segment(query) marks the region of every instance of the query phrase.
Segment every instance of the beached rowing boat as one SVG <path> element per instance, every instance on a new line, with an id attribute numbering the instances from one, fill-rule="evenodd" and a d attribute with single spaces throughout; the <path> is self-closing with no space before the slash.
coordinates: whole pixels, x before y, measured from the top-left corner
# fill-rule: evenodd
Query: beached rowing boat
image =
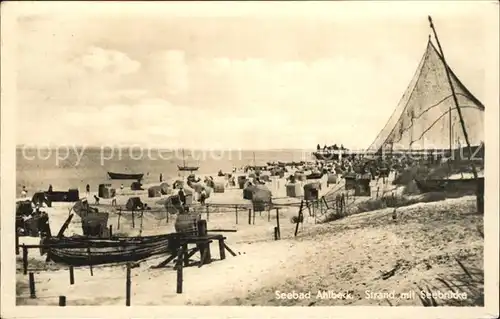
<path id="1" fill-rule="evenodd" d="M 311 179 L 321 179 L 323 177 L 324 173 L 322 172 L 314 172 L 306 176 L 307 181 L 308 180 Z"/>
<path id="2" fill-rule="evenodd" d="M 95 238 L 91 238 L 82 236 L 66 237 L 50 237 L 42 239 L 41 244 L 47 248 L 41 250 L 42 255 L 48 253 L 48 258 L 53 262 L 76 266 L 91 265 L 138 261 L 156 255 L 164 254 L 172 252 L 172 239 L 176 238 L 177 234 L 173 233 L 163 235 L 139 237 L 112 237 L 111 239 Z"/>
<path id="3" fill-rule="evenodd" d="M 480 191 L 484 193 L 484 177 L 479 177 L 477 181 L 475 178 L 452 179 L 415 179 L 415 182 L 420 192 L 424 193 L 433 192 L 457 192 L 461 194 L 469 193 L 474 194 L 476 191 L 479 183 Z"/>
<path id="4" fill-rule="evenodd" d="M 107 172 L 109 176 L 111 179 L 120 180 L 142 180 L 144 174 L 142 173 L 137 174 L 133 174 L 119 173 Z"/>

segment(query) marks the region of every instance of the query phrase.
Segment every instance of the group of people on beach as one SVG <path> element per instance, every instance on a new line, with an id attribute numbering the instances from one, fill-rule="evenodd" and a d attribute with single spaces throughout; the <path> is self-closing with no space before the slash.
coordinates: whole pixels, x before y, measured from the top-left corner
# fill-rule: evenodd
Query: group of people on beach
<path id="1" fill-rule="evenodd" d="M 323 146 L 325 147 L 321 148 L 320 144 L 317 144 L 317 151 L 323 150 L 323 151 L 340 150 L 347 150 L 342 143 L 340 147 L 336 144 L 329 146 L 325 145 Z"/>
<path id="2" fill-rule="evenodd" d="M 34 204 L 34 210 L 31 202 L 28 203 L 23 205 L 30 205 L 27 208 L 23 207 L 22 203 L 18 204 L 18 208 L 16 211 L 16 230 L 18 234 L 36 236 L 47 237 L 51 237 L 51 232 L 49 224 L 49 217 L 46 212 L 41 210 L 40 204 Z"/>

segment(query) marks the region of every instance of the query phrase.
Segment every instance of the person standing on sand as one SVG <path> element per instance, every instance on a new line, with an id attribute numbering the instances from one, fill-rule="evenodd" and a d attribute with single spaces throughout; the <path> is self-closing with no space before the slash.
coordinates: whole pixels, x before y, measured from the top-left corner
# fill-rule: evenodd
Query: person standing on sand
<path id="1" fill-rule="evenodd" d="M 185 207 L 186 203 L 186 198 L 185 194 L 183 190 L 183 189 L 182 185 L 179 189 L 178 193 L 179 199 L 183 207 Z"/>
<path id="2" fill-rule="evenodd" d="M 38 229 L 40 232 L 40 236 L 43 237 L 51 237 L 51 233 L 49 223 L 49 219 L 48 215 L 45 211 L 41 211 L 38 220 Z"/>
<path id="3" fill-rule="evenodd" d="M 163 176 L 162 173 L 160 173 L 159 177 L 159 181 L 161 184 L 163 180 Z"/>
<path id="4" fill-rule="evenodd" d="M 26 198 L 28 193 L 27 194 L 26 186 L 24 186 L 22 187 L 22 191 L 21 193 L 23 198 Z"/>
<path id="5" fill-rule="evenodd" d="M 200 196 L 200 204 L 203 204 L 201 205 L 205 204 L 205 202 L 207 194 L 205 189 L 204 187 L 201 191 Z"/>
<path id="6" fill-rule="evenodd" d="M 88 183 L 86 186 L 86 193 L 87 197 L 90 196 L 90 186 Z"/>

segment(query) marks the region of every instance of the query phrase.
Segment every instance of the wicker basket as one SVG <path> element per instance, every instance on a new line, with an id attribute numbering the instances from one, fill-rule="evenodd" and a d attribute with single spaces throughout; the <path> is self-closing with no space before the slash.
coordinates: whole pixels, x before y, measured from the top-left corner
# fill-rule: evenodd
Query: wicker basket
<path id="1" fill-rule="evenodd" d="M 188 235 L 196 235 L 198 232 L 198 228 L 197 224 L 200 219 L 201 221 L 201 214 L 197 213 L 189 213 L 185 214 L 179 214 L 177 217 L 174 227 L 176 232 Z"/>

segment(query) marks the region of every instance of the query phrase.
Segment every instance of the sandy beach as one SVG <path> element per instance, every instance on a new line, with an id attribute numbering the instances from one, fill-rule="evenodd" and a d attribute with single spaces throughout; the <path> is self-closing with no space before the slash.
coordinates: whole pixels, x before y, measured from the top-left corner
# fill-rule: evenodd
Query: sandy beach
<path id="1" fill-rule="evenodd" d="M 248 210 L 240 208 L 236 225 L 236 209 L 216 204 L 250 205 L 251 201 L 242 199 L 242 189 L 233 188 L 221 193 L 213 193 L 207 201 L 209 209 L 198 207 L 208 224 L 208 229 L 234 229 L 238 232 L 225 233 L 227 244 L 238 256 L 228 255 L 225 260 L 220 261 L 218 251 L 213 244 L 212 253 L 213 262 L 200 268 L 195 266 L 184 269 L 183 294 L 176 294 L 176 274 L 171 265 L 161 269 L 150 269 L 167 257 L 157 256 L 141 262 L 138 267 L 132 269 L 132 305 L 323 305 L 356 304 L 364 305 L 387 304 L 386 300 L 365 298 L 365 290 L 380 291 L 396 289 L 398 293 L 421 287 L 436 287 L 436 278 L 459 272 L 460 268 L 454 257 L 482 270 L 482 239 L 476 229 L 482 224 L 482 216 L 472 215 L 474 200 L 467 197 L 426 204 L 421 203 L 399 209 L 397 221 L 391 220 L 392 208 L 353 215 L 340 220 L 321 224 L 326 215 L 316 210 L 315 217 L 305 213 L 304 223 L 300 225 L 298 235 L 294 237 L 295 224 L 290 219 L 298 214 L 298 206 L 281 207 L 280 218 L 281 240 L 275 241 L 273 231 L 276 224 L 276 211 L 256 212 L 255 224 L 248 224 Z M 68 267 L 50 263 L 46 265 L 43 257 L 33 249 L 29 256 L 30 263 L 29 270 L 35 273 L 37 299 L 30 299 L 27 287 L 27 276 L 22 275 L 20 259 L 18 255 L 18 304 L 37 305 L 57 305 L 60 294 L 66 296 L 68 305 L 123 305 L 125 301 L 125 265 L 93 266 L 93 277 L 88 266 L 75 269 L 75 284 L 70 286 Z M 153 211 L 144 213 L 141 232 L 141 218 L 135 216 L 135 227 L 132 227 L 131 214 L 122 213 L 119 229 L 117 210 L 110 205 L 111 199 L 102 199 L 98 209 L 111 212 L 108 225 L 113 225 L 114 232 L 131 236 L 160 234 L 174 232 L 175 215 L 170 215 L 168 223 L 162 204 L 166 197 L 147 198 L 147 191 L 125 191 L 116 197 L 118 206 L 123 206 L 130 196 L 138 196 L 151 207 Z M 55 203 L 52 208 L 45 208 L 49 214 L 52 232 L 57 232 L 67 217 L 72 203 Z M 300 203 L 300 198 L 286 198 L 285 179 L 275 179 L 267 185 L 273 192 L 273 203 Z M 353 299 L 317 299 L 316 294 L 322 289 L 353 294 Z M 313 299 L 285 300 L 276 298 L 276 292 L 311 292 Z M 344 189 L 343 181 L 328 187 L 323 177 L 322 196 Z M 75 215 L 65 234 L 81 234 L 80 218 Z M 398 305 L 419 305 L 421 301 L 415 297 L 408 300 L 388 300 Z M 378 187 L 393 192 L 394 185 L 372 182 L 372 199 Z M 399 267 L 394 276 L 386 280 L 380 279 L 381 273 Z M 38 243 L 39 238 L 21 237 L 20 243 Z M 351 196 L 351 205 L 371 198 Z M 192 260 L 200 260 L 196 254 Z"/>

